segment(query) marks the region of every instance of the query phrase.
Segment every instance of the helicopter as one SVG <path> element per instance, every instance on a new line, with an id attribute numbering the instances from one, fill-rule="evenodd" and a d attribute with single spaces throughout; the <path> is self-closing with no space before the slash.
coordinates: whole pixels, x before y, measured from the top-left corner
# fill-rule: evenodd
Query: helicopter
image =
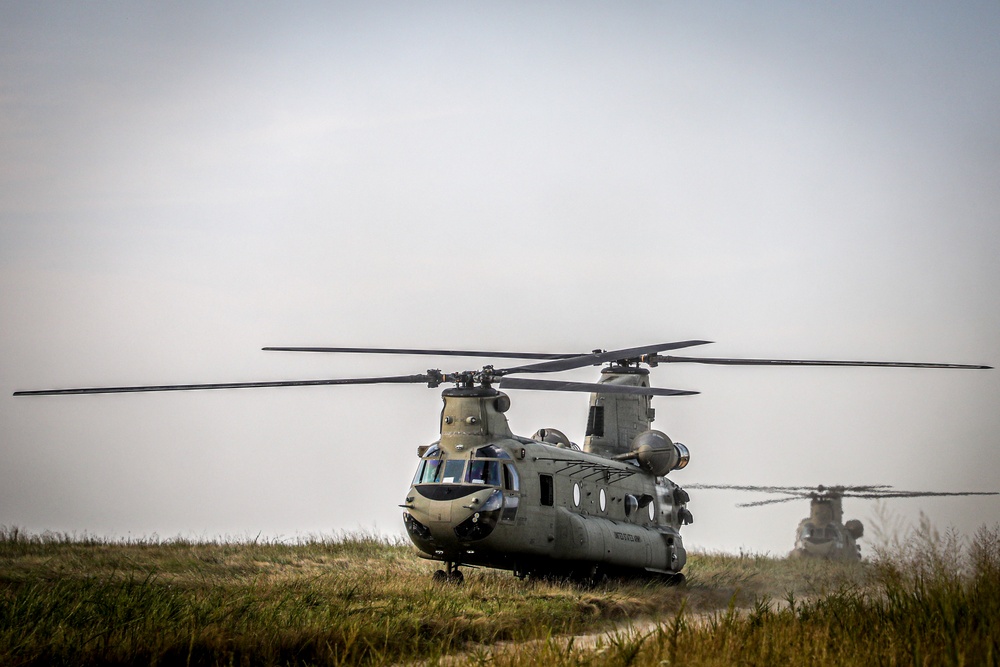
<path id="1" fill-rule="evenodd" d="M 461 566 L 497 568 L 512 571 L 517 577 L 556 576 L 591 582 L 611 576 L 650 575 L 675 583 L 683 582 L 686 553 L 679 530 L 694 519 L 687 505 L 691 496 L 667 475 L 688 465 L 689 448 L 650 426 L 655 416 L 650 397 L 694 395 L 697 391 L 650 387 L 648 369 L 667 362 L 730 365 L 860 366 L 971 369 L 991 368 L 977 365 L 893 362 L 751 359 L 674 356 L 662 353 L 710 343 L 702 340 L 688 340 L 606 351 L 598 349 L 588 353 L 535 353 L 352 347 L 264 347 L 264 351 L 451 356 L 535 360 L 527 365 L 449 372 L 433 369 L 414 375 L 335 379 L 109 387 L 17 391 L 14 396 L 121 393 L 300 386 L 400 383 L 425 384 L 431 388 L 454 383 L 443 391 L 438 440 L 417 447 L 418 466 L 402 504 L 404 528 L 421 557 L 444 563 L 434 579 L 462 582 Z M 505 415 L 512 403 L 504 391 L 509 389 L 591 392 L 585 440 L 582 449 L 557 429 L 541 428 L 531 438 L 512 434 Z M 559 372 L 601 365 L 600 379 L 595 384 L 512 376 Z"/>
<path id="2" fill-rule="evenodd" d="M 843 497 L 873 499 L 904 498 L 935 496 L 999 495 L 997 492 L 928 492 L 895 490 L 890 485 L 797 487 L 791 486 L 750 486 L 699 484 L 689 484 L 687 488 L 704 489 L 718 489 L 787 494 L 787 497 L 738 504 L 739 507 L 752 507 L 794 501 L 804 498 L 810 499 L 810 516 L 802 520 L 797 527 L 794 549 L 789 553 L 789 558 L 812 558 L 845 561 L 861 561 L 861 547 L 857 542 L 863 535 L 864 527 L 861 521 L 853 518 L 844 523 L 842 501 Z"/>

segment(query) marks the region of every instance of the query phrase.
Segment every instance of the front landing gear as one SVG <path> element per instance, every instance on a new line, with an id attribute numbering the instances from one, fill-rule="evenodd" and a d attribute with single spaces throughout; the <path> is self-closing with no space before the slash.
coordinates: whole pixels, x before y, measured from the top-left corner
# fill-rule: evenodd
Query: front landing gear
<path id="1" fill-rule="evenodd" d="M 686 581 L 686 576 L 682 573 L 678 572 L 678 573 L 671 574 L 661 575 L 664 582 L 667 586 L 680 586 L 684 585 Z"/>
<path id="2" fill-rule="evenodd" d="M 446 563 L 446 570 L 436 570 L 433 576 L 434 582 L 460 584 L 464 582 L 464 575 L 459 569 L 459 563 L 449 562 Z"/>

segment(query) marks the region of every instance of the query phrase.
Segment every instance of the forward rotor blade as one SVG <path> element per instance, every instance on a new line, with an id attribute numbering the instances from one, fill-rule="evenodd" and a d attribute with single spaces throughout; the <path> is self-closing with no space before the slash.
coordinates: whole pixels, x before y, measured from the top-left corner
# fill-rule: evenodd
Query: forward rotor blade
<path id="1" fill-rule="evenodd" d="M 580 355 L 573 357 L 501 370 L 501 374 L 516 373 L 536 373 L 561 371 L 603 364 L 607 362 L 628 360 L 635 359 L 661 351 L 677 349 L 711 343 L 711 341 L 691 340 L 679 342 L 666 343 Z"/>
<path id="2" fill-rule="evenodd" d="M 66 395 L 124 393 L 179 391 L 198 390 L 258 388 L 298 386 L 347 385 L 394 383 L 431 383 L 442 379 L 438 376 L 427 374 L 420 375 L 338 379 L 251 382 L 196 384 L 105 387 L 22 391 L 14 392 L 13 396 Z"/>
<path id="3" fill-rule="evenodd" d="M 261 348 L 265 351 L 280 351 L 303 352 L 375 354 L 422 355 L 500 358 L 529 359 L 544 359 L 548 360 L 570 358 L 580 356 L 579 353 L 529 353 L 485 351 L 390 348 L 329 347 L 300 347 L 271 346 Z"/>
<path id="4" fill-rule="evenodd" d="M 629 394 L 667 396 L 691 395 L 699 393 L 695 391 L 678 390 L 599 383 L 568 382 L 563 381 L 509 378 L 503 378 L 499 385 L 501 389 L 523 389 L 553 391 L 567 391 Z"/>
<path id="5" fill-rule="evenodd" d="M 656 354 L 649 359 L 649 363 L 696 363 L 714 365 L 759 365 L 782 366 L 838 366 L 861 367 L 865 366 L 876 367 L 921 368 L 958 369 L 992 369 L 992 366 L 978 365 L 906 362 L 852 361 L 828 360 L 757 359 L 725 358 L 704 358 L 662 355 Z"/>

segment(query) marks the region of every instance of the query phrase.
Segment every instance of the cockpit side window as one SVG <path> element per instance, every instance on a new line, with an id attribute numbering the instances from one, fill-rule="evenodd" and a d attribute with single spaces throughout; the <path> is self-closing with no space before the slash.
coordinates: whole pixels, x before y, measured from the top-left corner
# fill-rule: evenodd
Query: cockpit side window
<path id="1" fill-rule="evenodd" d="M 512 464 L 508 463 L 504 465 L 504 487 L 506 490 L 517 491 L 519 490 L 519 478 L 516 470 Z"/>
<path id="2" fill-rule="evenodd" d="M 480 458 L 490 458 L 509 459 L 511 458 L 509 454 L 495 445 L 487 445 L 477 449 L 475 452 L 475 457 Z"/>
<path id="3" fill-rule="evenodd" d="M 501 482 L 500 461 L 482 460 L 473 459 L 469 465 L 465 481 L 468 483 L 489 485 L 490 486 L 499 486 Z"/>

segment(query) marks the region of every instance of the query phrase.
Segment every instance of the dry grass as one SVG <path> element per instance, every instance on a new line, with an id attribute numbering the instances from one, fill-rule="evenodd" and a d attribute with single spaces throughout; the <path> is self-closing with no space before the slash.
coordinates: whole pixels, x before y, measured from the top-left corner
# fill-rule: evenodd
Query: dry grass
<path id="1" fill-rule="evenodd" d="M 917 535 L 871 564 L 848 565 L 747 555 L 691 554 L 687 586 L 670 588 L 654 582 L 614 582 L 593 590 L 554 582 L 522 582 L 505 572 L 469 569 L 463 586 L 433 584 L 430 576 L 436 566 L 416 557 L 409 546 L 366 534 L 311 539 L 292 544 L 269 542 L 111 541 L 55 535 L 28 536 L 15 529 L 0 529 L 0 665 L 317 665 L 426 663 L 521 665 L 620 664 L 851 664 L 876 662 L 952 664 L 996 662 L 1000 608 L 1000 541 L 996 531 L 983 530 L 966 550 L 956 543 Z M 585 642 L 566 637 L 605 630 L 618 624 L 642 628 Z"/>

